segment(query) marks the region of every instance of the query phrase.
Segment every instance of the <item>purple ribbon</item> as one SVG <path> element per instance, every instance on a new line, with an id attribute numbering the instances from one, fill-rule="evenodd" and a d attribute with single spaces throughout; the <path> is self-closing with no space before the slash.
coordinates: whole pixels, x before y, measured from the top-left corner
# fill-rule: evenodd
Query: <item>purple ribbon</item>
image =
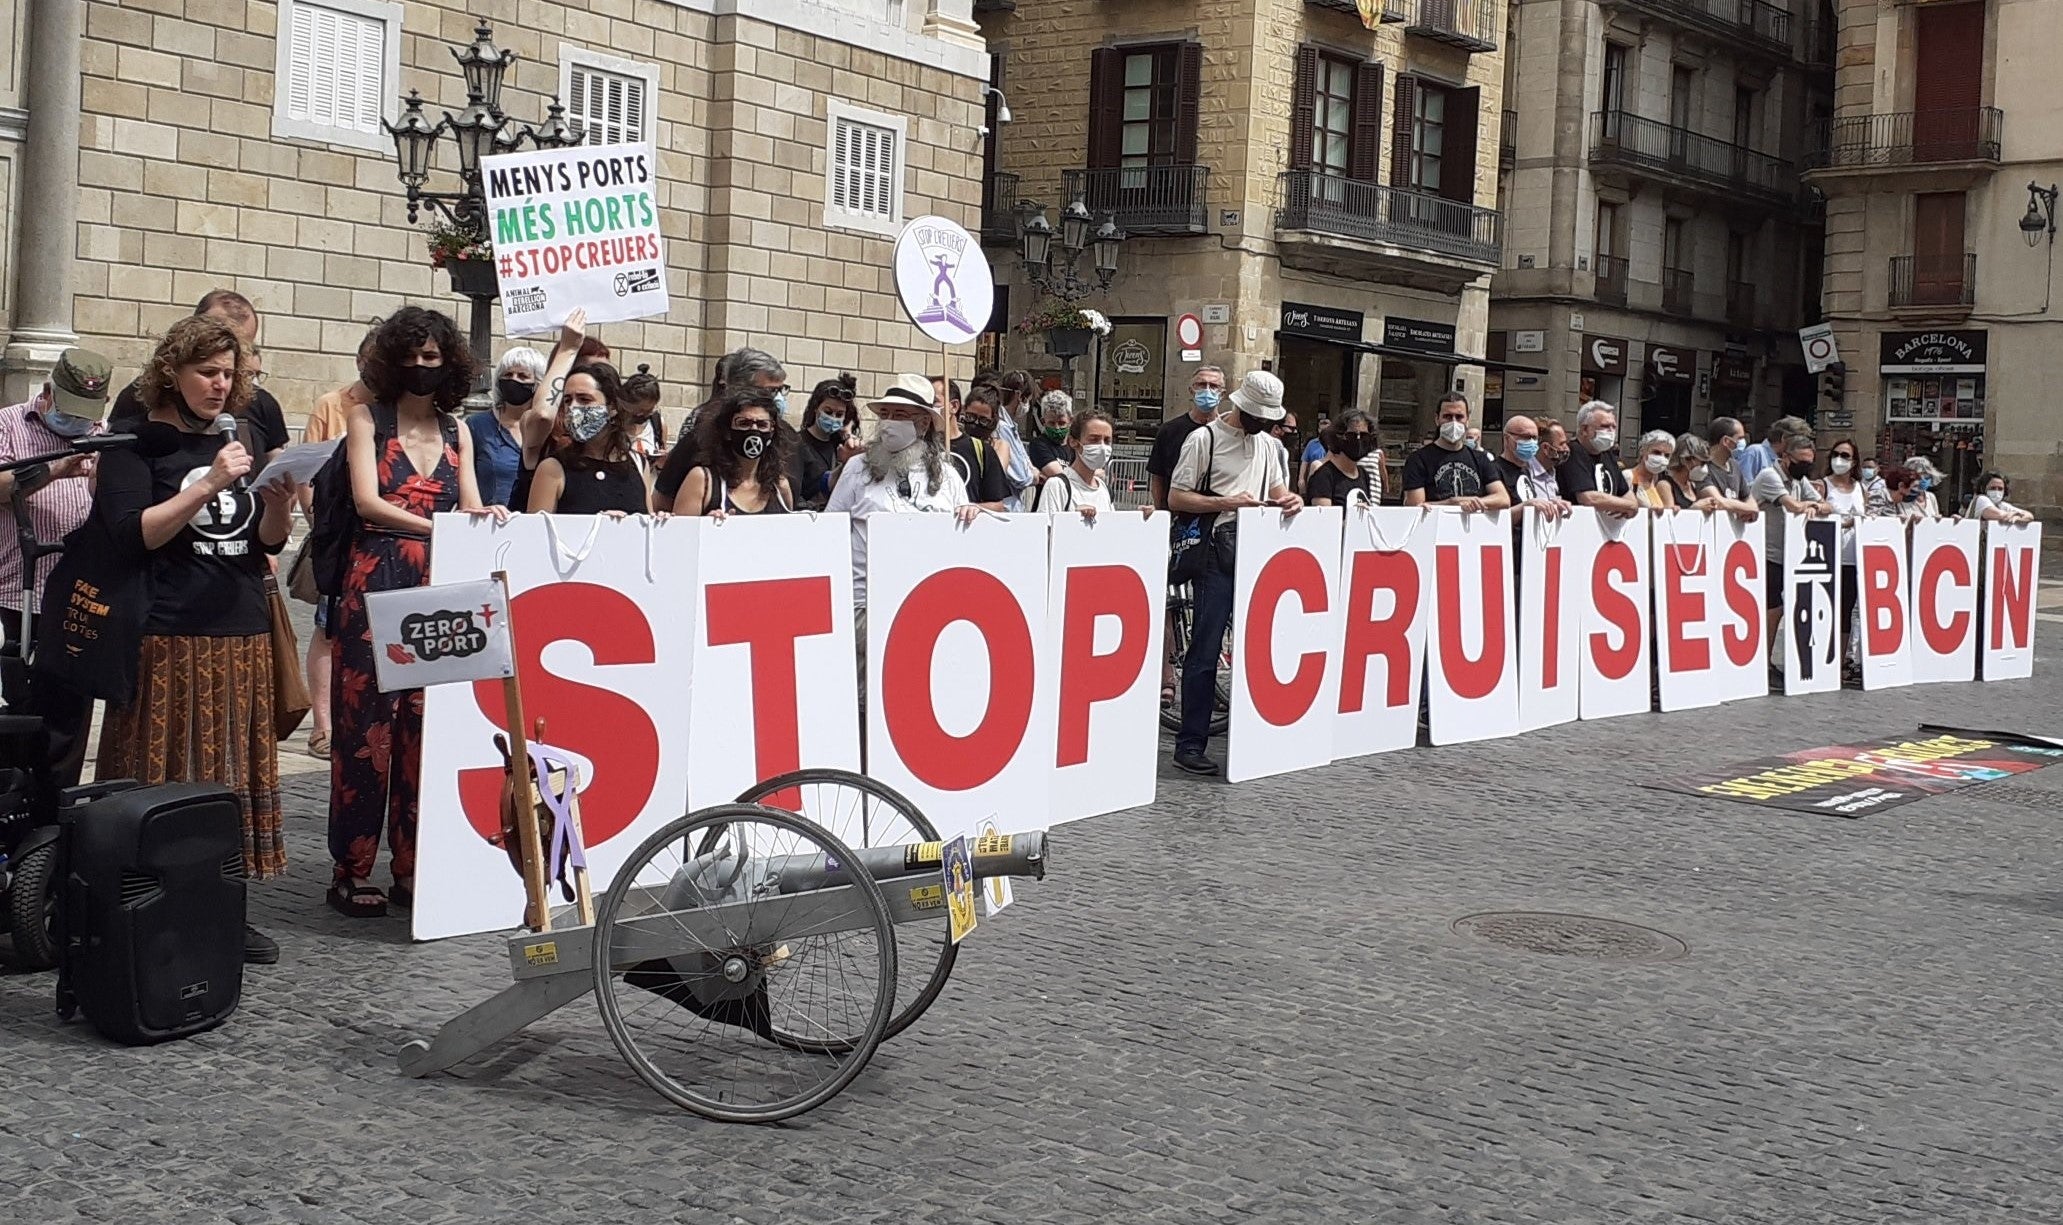
<path id="1" fill-rule="evenodd" d="M 528 747 L 539 796 L 553 818 L 553 833 L 547 858 L 548 878 L 558 880 L 570 901 L 573 895 L 568 869 L 587 869 L 583 843 L 576 834 L 572 818 L 571 805 L 575 790 L 573 762 L 555 754 L 552 747 L 531 742 Z M 563 771 L 566 782 L 565 791 L 555 791 L 548 782 L 553 771 Z"/>

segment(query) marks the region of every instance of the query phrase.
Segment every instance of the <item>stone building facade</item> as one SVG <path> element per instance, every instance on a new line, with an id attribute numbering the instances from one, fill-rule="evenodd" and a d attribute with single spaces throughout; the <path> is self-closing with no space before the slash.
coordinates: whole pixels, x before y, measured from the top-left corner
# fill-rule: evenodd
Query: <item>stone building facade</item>
<path id="1" fill-rule="evenodd" d="M 906 322 L 894 296 L 890 254 L 899 222 L 928 212 L 975 224 L 986 55 L 964 0 L 100 0 L 0 0 L 10 38 L 0 56 L 0 178 L 13 220 L 1 251 L 10 392 L 29 384 L 69 331 L 133 370 L 162 330 L 218 284 L 245 292 L 263 312 L 267 384 L 294 418 L 322 392 L 349 380 L 364 322 L 408 301 L 465 314 L 408 220 L 391 141 L 379 128 L 409 89 L 422 91 L 432 120 L 467 101 L 450 51 L 473 41 L 476 17 L 516 56 L 501 106 L 517 121 L 540 122 L 554 94 L 609 139 L 652 140 L 658 150 L 672 310 L 665 318 L 600 328 L 621 364 L 649 363 L 667 384 L 670 410 L 699 402 L 718 354 L 748 342 L 784 357 L 795 387 L 849 369 L 870 389 L 900 370 L 935 366 L 938 349 Z M 70 156 L 62 156 L 66 76 L 80 98 Z M 456 181 L 447 142 L 436 187 Z M 60 138 L 35 153 L 39 122 Z M 833 192 L 833 177 L 867 190 Z"/>
<path id="2" fill-rule="evenodd" d="M 2047 74 L 2063 57 L 2063 15 L 2052 0 L 1933 0 L 1927 3 L 1841 0 L 1835 115 L 1817 134 L 1807 179 L 1827 196 L 1826 305 L 1845 367 L 1838 412 L 1851 417 L 1857 439 L 1889 456 L 1929 455 L 1951 478 L 1944 506 L 1961 501 L 1989 468 L 2009 475 L 2014 503 L 2050 515 L 2063 505 L 2063 443 L 2056 404 L 2063 391 L 2063 353 L 2057 348 L 2057 271 L 2052 189 L 2063 177 L 2063 108 Z"/>
<path id="3" fill-rule="evenodd" d="M 1756 426 L 1812 403 L 1796 329 L 1818 318 L 1820 209 L 1798 181 L 1807 128 L 1827 113 L 1831 80 L 1829 19 L 1813 0 L 1530 0 L 1513 8 L 1507 103 L 1514 111 L 1500 193 L 1510 215 L 1504 265 L 1495 278 L 1491 327 L 1513 360 L 1544 366 L 1546 374 L 1514 374 L 1503 387 L 1506 411 L 1569 417 L 1586 399 L 1601 398 L 1620 407 L 1622 440 L 1659 427 L 1676 435 L 1729 415 Z"/>
<path id="4" fill-rule="evenodd" d="M 1199 362 L 1280 371 L 1306 434 L 1319 414 L 1355 407 L 1377 410 L 1394 459 L 1428 426 L 1440 392 L 1458 383 L 1479 399 L 1484 370 L 1457 361 L 1485 354 L 1490 275 L 1499 263 L 1503 218 L 1493 209 L 1502 87 L 1503 0 L 1375 0 L 1358 8 L 1352 0 L 1139 0 L 989 0 L 975 7 L 1012 120 L 992 125 L 983 229 L 1014 321 L 1040 300 L 1017 253 L 1012 204 L 1032 199 L 1053 212 L 1076 198 L 1128 232 L 1115 282 L 1082 303 L 1112 317 L 1116 330 L 1076 369 L 1076 392 L 1116 412 L 1122 436 L 1137 439 L 1189 406 L 1188 383 Z M 1001 336 L 999 359 L 1051 374 L 1061 367 L 1036 337 Z M 1202 342 L 1186 356 L 1174 329 L 1184 314 L 1202 323 Z"/>

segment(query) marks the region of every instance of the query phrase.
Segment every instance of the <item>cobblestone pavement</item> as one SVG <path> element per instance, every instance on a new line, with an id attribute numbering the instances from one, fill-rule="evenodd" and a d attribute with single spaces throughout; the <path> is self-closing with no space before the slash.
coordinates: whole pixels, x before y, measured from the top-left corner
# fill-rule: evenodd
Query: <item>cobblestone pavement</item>
<path id="1" fill-rule="evenodd" d="M 1643 778 L 1936 722 L 2063 732 L 2060 633 L 2044 624 L 2043 680 L 1755 701 L 1723 710 L 1582 724 L 1483 746 L 1408 751 L 1234 788 L 1166 774 L 1156 806 L 1056 830 L 1053 877 L 975 935 L 943 1000 L 829 1106 L 781 1128 L 721 1128 L 667 1107 L 621 1064 L 590 1007 L 572 1006 L 458 1073 L 412 1082 L 393 1071 L 395 1049 L 503 984 L 493 937 L 411 946 L 400 922 L 350 923 L 321 907 L 323 773 L 290 776 L 292 879 L 253 889 L 256 921 L 286 946 L 283 964 L 251 970 L 242 1011 L 223 1030 L 152 1050 L 115 1049 L 50 1017 L 48 976 L 0 976 L 0 1220 L 156 1222 L 1115 1222 L 2054 1222 L 2063 1218 L 2063 1026 L 2053 1005 L 2063 924 L 2063 767 L 1849 822 L 1637 789 Z M 1522 953 L 1455 932 L 1456 919 L 1490 910 L 1575 911 L 1663 929 L 1690 947 L 1675 961 L 1606 961 Z"/>

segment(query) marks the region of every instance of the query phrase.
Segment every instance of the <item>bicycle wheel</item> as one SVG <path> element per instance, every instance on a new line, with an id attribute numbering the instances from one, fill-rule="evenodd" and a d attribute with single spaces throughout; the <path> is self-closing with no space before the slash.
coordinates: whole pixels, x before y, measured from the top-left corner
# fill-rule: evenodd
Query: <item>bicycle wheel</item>
<path id="1" fill-rule="evenodd" d="M 797 1116 L 830 1100 L 856 1077 L 877 1048 L 894 1007 L 896 941 L 885 899 L 870 875 L 830 889 L 783 892 L 782 875 L 791 865 L 853 860 L 852 850 L 817 824 L 796 815 L 758 806 L 726 805 L 683 816 L 650 837 L 626 861 L 598 911 L 592 945 L 594 987 L 605 1029 L 633 1071 L 665 1099 L 714 1121 L 764 1123 Z M 776 1026 L 782 1034 L 820 1034 L 819 1043 L 776 1042 Z"/>
<path id="2" fill-rule="evenodd" d="M 861 774 L 835 769 L 802 769 L 770 779 L 751 788 L 737 798 L 740 804 L 771 804 L 783 792 L 795 792 L 800 813 L 857 849 L 938 841 L 938 830 L 910 801 L 888 786 Z M 958 947 L 951 941 L 949 924 L 942 907 L 935 922 L 896 925 L 898 976 L 896 997 L 900 1006 L 883 1033 L 884 1040 L 898 1035 L 924 1013 L 941 992 L 954 966 Z M 937 877 L 913 878 L 890 883 L 885 889 L 938 886 Z"/>

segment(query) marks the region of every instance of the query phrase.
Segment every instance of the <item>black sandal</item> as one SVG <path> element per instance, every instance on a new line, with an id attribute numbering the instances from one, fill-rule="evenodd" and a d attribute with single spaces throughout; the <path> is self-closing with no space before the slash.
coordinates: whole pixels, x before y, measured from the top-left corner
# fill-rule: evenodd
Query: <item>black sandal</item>
<path id="1" fill-rule="evenodd" d="M 353 886 L 347 881 L 338 881 L 331 886 L 327 895 L 328 905 L 339 913 L 352 918 L 373 918 L 386 916 L 387 911 L 387 899 L 379 889 L 369 885 Z"/>

